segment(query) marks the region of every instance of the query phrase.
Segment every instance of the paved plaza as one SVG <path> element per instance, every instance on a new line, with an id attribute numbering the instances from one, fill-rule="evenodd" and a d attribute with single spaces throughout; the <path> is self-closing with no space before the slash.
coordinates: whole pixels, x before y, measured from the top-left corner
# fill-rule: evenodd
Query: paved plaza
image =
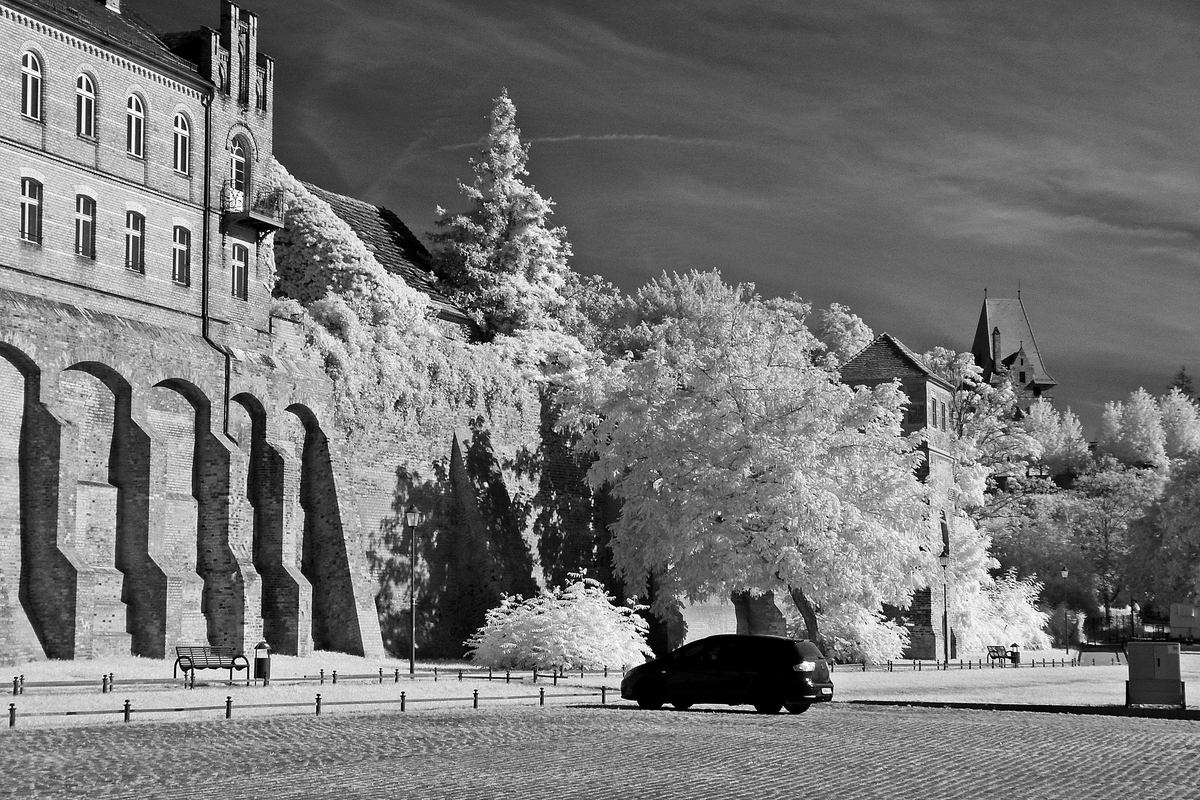
<path id="1" fill-rule="evenodd" d="M 836 702 L 803 715 L 764 716 L 737 709 L 643 711 L 626 704 L 612 706 L 433 710 L 402 714 L 337 713 L 209 722 L 140 722 L 73 728 L 10 730 L 0 734 L 0 797 L 193 798 L 522 798 L 806 798 L 1075 798 L 1084 797 L 1193 798 L 1200 796 L 1200 724 L 1195 722 L 1035 713 L 863 706 Z"/>

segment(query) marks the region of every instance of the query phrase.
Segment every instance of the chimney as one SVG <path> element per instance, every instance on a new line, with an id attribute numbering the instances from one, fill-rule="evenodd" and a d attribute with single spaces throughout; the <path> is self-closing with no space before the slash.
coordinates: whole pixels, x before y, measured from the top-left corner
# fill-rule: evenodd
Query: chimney
<path id="1" fill-rule="evenodd" d="M 120 0 L 101 0 L 104 4 L 107 9 L 115 13 L 120 14 Z"/>
<path id="2" fill-rule="evenodd" d="M 995 327 L 992 333 L 992 359 L 994 363 L 992 368 L 993 372 L 998 372 L 1002 368 L 1001 361 L 1002 357 L 1001 352 L 1001 336 L 999 328 Z"/>

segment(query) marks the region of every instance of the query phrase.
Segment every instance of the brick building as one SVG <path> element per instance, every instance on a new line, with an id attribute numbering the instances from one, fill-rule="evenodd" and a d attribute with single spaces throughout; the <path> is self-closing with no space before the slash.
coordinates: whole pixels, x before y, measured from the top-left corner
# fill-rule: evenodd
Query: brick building
<path id="1" fill-rule="evenodd" d="M 949 425 L 949 410 L 954 387 L 933 373 L 901 341 L 884 332 L 843 366 L 840 374 L 844 383 L 871 387 L 898 379 L 908 400 L 902 425 L 903 434 L 923 432 L 923 462 L 918 475 L 929 486 L 930 521 L 943 541 L 943 556 L 953 557 L 953 547 L 946 518 L 949 507 L 949 490 L 953 480 Z M 909 609 L 886 609 L 890 617 L 903 621 L 910 633 L 910 644 L 905 658 L 940 659 L 948 652 L 954 656 L 954 642 L 945 611 L 949 590 L 943 584 L 941 592 L 929 587 L 915 592 Z"/>
<path id="2" fill-rule="evenodd" d="M 36 657 L 72 658 L 129 653 L 163 658 L 177 642 L 250 647 L 264 639 L 278 652 L 304 654 L 316 648 L 379 656 L 408 626 L 380 596 L 406 592 L 408 581 L 400 510 L 424 489 L 437 537 L 421 541 L 427 564 L 418 574 L 425 655 L 454 652 L 497 592 L 543 581 L 537 541 L 523 528 L 510 549 L 526 556 L 515 579 L 495 578 L 496 545 L 479 510 L 479 492 L 535 497 L 556 480 L 563 518 L 593 531 L 590 498 L 579 488 L 580 471 L 548 431 L 534 386 L 520 418 L 493 420 L 486 409 L 415 430 L 380 431 L 366 451 L 353 452 L 334 424 L 331 383 L 294 322 L 271 316 L 273 233 L 284 224 L 280 195 L 263 188 L 262 176 L 272 153 L 275 63 L 258 50 L 258 17 L 221 0 L 218 28 L 159 36 L 118 0 L 0 0 L 0 48 L 9 58 L 0 72 L 0 177 L 9 209 L 0 228 L 0 662 Z M 391 269 L 430 296 L 448 326 L 466 320 L 429 282 L 420 263 L 424 250 L 393 214 L 325 192 L 324 196 Z M 576 541 L 559 530 L 558 555 L 584 565 L 601 549 L 592 536 Z M 514 470 L 512 463 L 532 449 L 562 468 Z M 405 479 L 418 472 L 443 476 L 436 486 Z"/>

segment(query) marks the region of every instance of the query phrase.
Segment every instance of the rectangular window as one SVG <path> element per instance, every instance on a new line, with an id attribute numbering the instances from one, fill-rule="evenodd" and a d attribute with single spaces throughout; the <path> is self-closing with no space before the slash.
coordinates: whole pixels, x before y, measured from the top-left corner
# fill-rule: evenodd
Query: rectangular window
<path id="1" fill-rule="evenodd" d="M 145 272 L 145 218 L 139 213 L 128 210 L 126 220 L 126 257 L 125 261 L 127 269 L 141 273 Z"/>
<path id="2" fill-rule="evenodd" d="M 176 283 L 184 285 L 190 285 L 190 233 L 185 227 L 177 226 L 174 228 L 173 247 L 172 280 Z"/>
<path id="3" fill-rule="evenodd" d="M 41 243 L 42 239 L 42 184 L 31 178 L 23 178 L 21 182 L 20 223 L 20 238 L 28 242 Z"/>
<path id="4" fill-rule="evenodd" d="M 249 252 L 247 247 L 235 244 L 232 249 L 231 265 L 232 269 L 232 296 L 245 300 L 248 296 L 248 268 Z"/>
<path id="5" fill-rule="evenodd" d="M 75 251 L 78 255 L 93 259 L 95 259 L 96 201 L 85 195 L 78 195 L 76 203 L 75 224 Z"/>

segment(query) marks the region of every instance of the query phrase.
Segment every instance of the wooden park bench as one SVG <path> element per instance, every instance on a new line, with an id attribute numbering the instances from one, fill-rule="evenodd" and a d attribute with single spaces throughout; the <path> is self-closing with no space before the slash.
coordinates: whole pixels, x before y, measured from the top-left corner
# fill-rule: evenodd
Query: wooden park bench
<path id="1" fill-rule="evenodd" d="M 194 684 L 195 669 L 229 669 L 230 678 L 232 682 L 234 670 L 247 670 L 247 684 L 250 677 L 248 658 L 230 646 L 176 646 L 177 658 L 173 672 L 173 677 L 182 669 L 186 683 L 188 676 L 188 672 L 192 672 L 192 683 Z"/>
<path id="2" fill-rule="evenodd" d="M 1001 645 L 993 645 L 987 647 L 987 657 L 990 664 L 998 660 L 1006 662 L 1011 661 L 1010 649 Z"/>

